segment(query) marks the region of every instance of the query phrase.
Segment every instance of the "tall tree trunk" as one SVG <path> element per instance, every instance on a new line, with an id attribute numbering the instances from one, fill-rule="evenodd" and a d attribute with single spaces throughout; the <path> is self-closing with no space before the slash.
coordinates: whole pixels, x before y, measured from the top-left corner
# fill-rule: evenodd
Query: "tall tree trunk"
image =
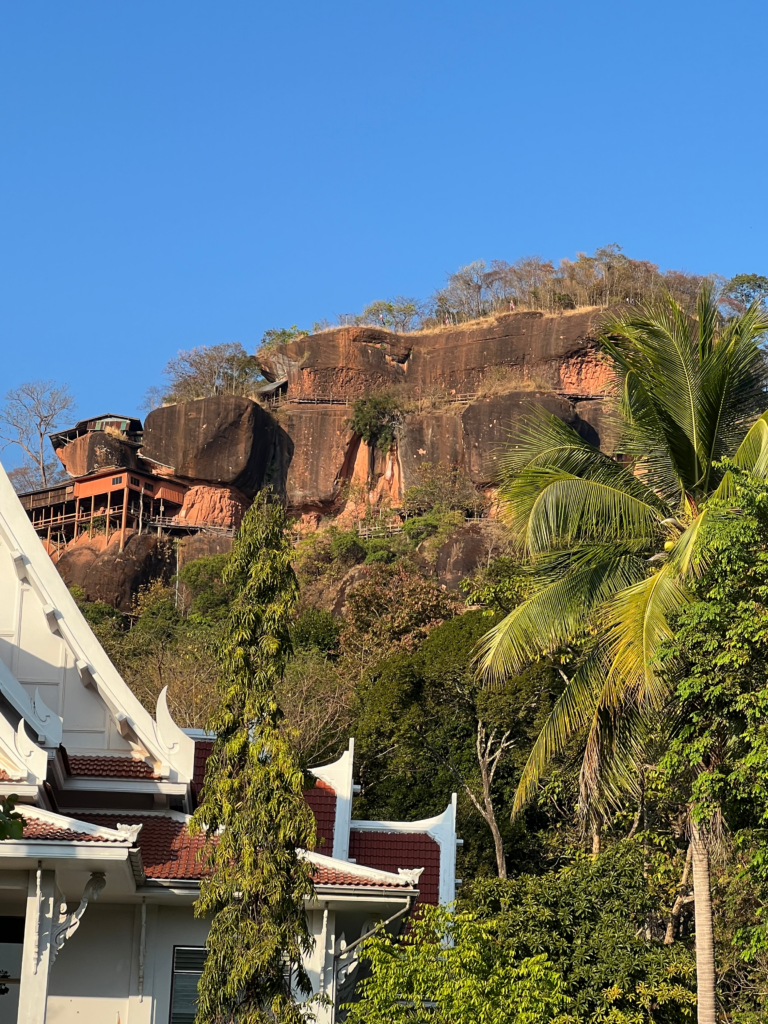
<path id="1" fill-rule="evenodd" d="M 685 890 L 688 886 L 688 879 L 690 874 L 693 848 L 689 843 L 681 882 L 678 887 L 681 891 L 677 897 L 673 906 L 667 926 L 664 942 L 665 946 L 673 944 L 677 935 L 682 911 L 686 904 L 693 901 L 694 897 L 686 894 Z"/>
<path id="2" fill-rule="evenodd" d="M 495 814 L 492 809 L 486 816 L 486 820 L 491 830 L 494 842 L 497 867 L 499 878 L 503 879 L 507 879 L 507 870 L 505 854 L 502 837 L 496 819 Z"/>
<path id="3" fill-rule="evenodd" d="M 716 1024 L 715 964 L 714 955 L 713 917 L 711 899 L 710 864 L 704 829 L 692 817 L 691 825 L 692 867 L 694 894 L 696 941 L 697 985 L 697 997 L 698 1001 L 697 1016 L 698 1024 Z"/>
<path id="4" fill-rule="evenodd" d="M 597 857 L 601 851 L 601 822 L 600 818 L 596 818 L 593 823 L 592 830 L 592 856 Z"/>

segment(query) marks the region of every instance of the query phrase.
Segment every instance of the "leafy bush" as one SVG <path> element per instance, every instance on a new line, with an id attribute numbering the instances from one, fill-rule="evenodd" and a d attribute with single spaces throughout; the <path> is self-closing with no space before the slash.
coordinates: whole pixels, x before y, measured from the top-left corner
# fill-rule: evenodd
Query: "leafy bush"
<path id="1" fill-rule="evenodd" d="M 469 911 L 457 913 L 442 907 L 424 907 L 411 923 L 408 933 L 401 940 L 382 931 L 364 943 L 361 956 L 369 962 L 371 975 L 360 982 L 361 1001 L 347 1005 L 349 1024 L 463 1024 L 553 1024 L 569 1019 L 560 1015 L 568 1006 L 562 980 L 544 955 L 520 956 L 513 937 L 500 931 L 494 921 L 482 920 Z"/>
<path id="2" fill-rule="evenodd" d="M 330 553 L 332 558 L 349 566 L 357 564 L 364 560 L 366 553 L 366 547 L 356 531 L 352 530 L 348 531 L 339 530 L 332 526 L 329 532 L 330 540 Z"/>
<path id="3" fill-rule="evenodd" d="M 695 1019 L 695 960 L 689 949 L 678 943 L 670 947 L 643 937 L 649 922 L 661 912 L 666 894 L 655 890 L 653 876 L 645 877 L 643 842 L 625 840 L 595 857 L 582 857 L 562 870 L 538 876 L 526 875 L 507 881 L 476 882 L 463 902 L 468 908 L 496 923 L 500 934 L 514 941 L 520 957 L 544 955 L 564 981 L 564 990 L 572 999 L 572 1012 L 578 1021 L 625 1021 L 630 1024 L 674 1024 Z"/>
<path id="4" fill-rule="evenodd" d="M 325 655 L 332 655 L 338 653 L 341 626 L 330 612 L 314 608 L 306 608 L 295 622 L 292 633 L 294 647 L 299 650 L 315 650 Z"/>
<path id="5" fill-rule="evenodd" d="M 223 583 L 222 575 L 229 556 L 224 553 L 196 559 L 184 565 L 179 572 L 179 580 L 190 593 L 191 597 L 190 610 L 192 614 L 205 616 L 215 621 L 226 616 L 232 595 L 230 588 Z"/>
<path id="6" fill-rule="evenodd" d="M 405 509 L 412 515 L 424 513 L 436 509 L 447 511 L 459 511 L 471 515 L 480 514 L 488 503 L 478 491 L 467 474 L 459 467 L 441 463 L 435 464 L 426 462 L 421 464 L 415 475 L 414 483 L 405 490 L 403 501 Z"/>
<path id="7" fill-rule="evenodd" d="M 369 661 L 385 656 L 397 649 L 412 649 L 438 624 L 456 613 L 457 603 L 455 598 L 440 588 L 436 582 L 423 576 L 419 571 L 400 560 L 391 565 L 377 564 L 365 567 L 363 577 L 347 596 L 345 624 L 342 634 L 342 646 L 347 652 L 366 655 Z"/>
<path id="8" fill-rule="evenodd" d="M 362 562 L 367 554 L 365 544 L 355 531 L 343 531 L 332 525 L 330 528 L 304 537 L 296 545 L 294 551 L 294 565 L 302 587 L 323 577 L 332 578 L 337 577 L 347 572 L 349 568 Z"/>
<path id="9" fill-rule="evenodd" d="M 398 554 L 389 538 L 370 538 L 366 543 L 366 549 L 367 553 L 363 564 L 371 564 L 380 563 L 389 564 L 396 560 Z"/>
<path id="10" fill-rule="evenodd" d="M 524 599 L 526 591 L 526 576 L 518 560 L 508 556 L 500 556 L 491 560 L 488 565 L 480 567 L 469 577 L 461 581 L 460 587 L 468 603 L 483 605 L 491 613 L 499 611 L 507 614 Z"/>
<path id="11" fill-rule="evenodd" d="M 436 508 L 426 514 L 407 520 L 404 525 L 403 531 L 412 543 L 417 546 L 426 541 L 432 542 L 421 549 L 429 562 L 435 559 L 438 550 L 451 535 L 464 524 L 464 516 L 462 512 L 456 511 L 446 511 Z"/>
<path id="12" fill-rule="evenodd" d="M 101 602 L 89 602 L 82 588 L 77 585 L 71 585 L 69 589 L 81 612 L 86 620 L 93 630 L 106 623 L 121 629 L 127 624 L 122 613 L 111 605 Z"/>
<path id="13" fill-rule="evenodd" d="M 380 394 L 355 401 L 352 408 L 352 415 L 347 422 L 348 427 L 364 440 L 366 444 L 386 452 L 390 450 L 395 442 L 397 427 L 402 422 L 403 414 L 401 406 L 393 396 L 388 394 Z"/>

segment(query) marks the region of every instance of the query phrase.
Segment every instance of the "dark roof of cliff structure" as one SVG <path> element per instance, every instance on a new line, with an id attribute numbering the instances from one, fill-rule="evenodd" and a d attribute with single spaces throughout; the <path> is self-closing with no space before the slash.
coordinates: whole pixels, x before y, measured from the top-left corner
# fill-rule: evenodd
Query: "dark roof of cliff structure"
<path id="1" fill-rule="evenodd" d="M 72 427 L 48 435 L 52 446 L 56 449 L 85 434 L 97 430 L 103 430 L 106 425 L 119 424 L 122 432 L 128 435 L 140 434 L 142 430 L 142 421 L 138 418 L 119 414 L 107 413 L 79 421 Z"/>

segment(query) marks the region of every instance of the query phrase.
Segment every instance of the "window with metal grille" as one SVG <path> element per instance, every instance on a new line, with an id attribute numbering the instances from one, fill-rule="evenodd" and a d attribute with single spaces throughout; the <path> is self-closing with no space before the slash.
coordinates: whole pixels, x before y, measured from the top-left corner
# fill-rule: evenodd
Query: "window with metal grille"
<path id="1" fill-rule="evenodd" d="M 120 477 L 116 477 L 112 478 L 112 485 L 116 485 L 121 484 L 123 479 L 122 476 L 118 476 Z"/>
<path id="2" fill-rule="evenodd" d="M 153 492 L 154 490 L 154 485 L 149 483 L 145 483 L 145 490 L 149 492 Z"/>
<path id="3" fill-rule="evenodd" d="M 174 946 L 170 1020 L 169 1024 L 194 1024 L 197 1002 L 197 985 L 203 969 L 207 952 L 205 947 L 188 947 Z"/>
<path id="4" fill-rule="evenodd" d="M 139 487 L 141 482 L 140 482 L 139 478 L 138 478 L 131 476 L 130 479 L 130 484 L 134 486 Z"/>

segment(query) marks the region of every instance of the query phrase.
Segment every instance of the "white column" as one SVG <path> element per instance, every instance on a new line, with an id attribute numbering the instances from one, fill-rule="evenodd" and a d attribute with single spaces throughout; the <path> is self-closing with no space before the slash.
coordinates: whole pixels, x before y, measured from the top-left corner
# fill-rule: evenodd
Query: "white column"
<path id="1" fill-rule="evenodd" d="M 53 920 L 57 907 L 55 877 L 55 871 L 39 870 L 30 872 L 27 901 L 19 997 L 18 1024 L 45 1024 L 46 1016 L 51 946 L 51 935 Z"/>

